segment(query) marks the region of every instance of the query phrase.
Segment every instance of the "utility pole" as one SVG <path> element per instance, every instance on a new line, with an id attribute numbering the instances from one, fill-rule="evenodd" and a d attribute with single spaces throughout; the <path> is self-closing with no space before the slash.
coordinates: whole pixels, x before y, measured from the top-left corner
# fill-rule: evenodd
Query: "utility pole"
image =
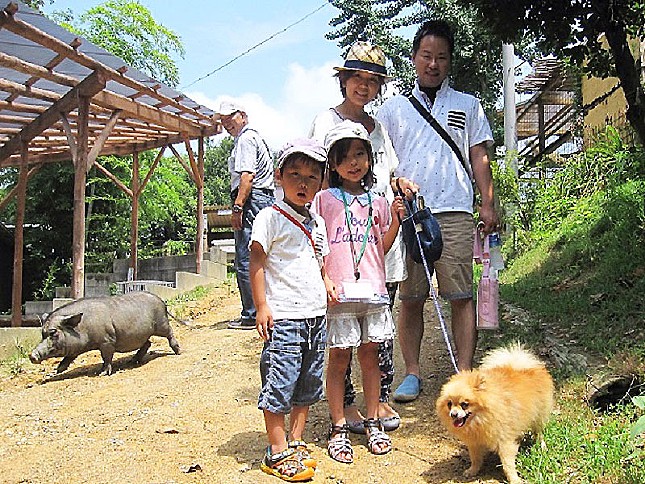
<path id="1" fill-rule="evenodd" d="M 516 121 L 515 88 L 514 63 L 515 58 L 514 51 L 514 46 L 511 44 L 502 44 L 503 64 L 503 88 L 504 110 L 504 142 L 507 154 L 512 153 L 512 157 L 508 159 L 516 176 L 518 175 L 517 154 L 517 136 Z"/>

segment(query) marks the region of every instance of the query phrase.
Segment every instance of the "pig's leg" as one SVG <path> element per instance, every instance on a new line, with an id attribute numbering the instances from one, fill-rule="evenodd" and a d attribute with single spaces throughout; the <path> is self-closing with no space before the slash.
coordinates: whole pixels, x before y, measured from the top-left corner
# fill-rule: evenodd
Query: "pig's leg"
<path id="1" fill-rule="evenodd" d="M 108 376 L 112 374 L 112 362 L 115 349 L 113 345 L 105 345 L 100 348 L 101 355 L 103 360 L 103 365 L 100 371 L 100 375 L 106 375 Z"/>
<path id="2" fill-rule="evenodd" d="M 166 315 L 162 320 L 155 325 L 156 330 L 154 334 L 155 336 L 166 337 L 172 350 L 173 350 L 175 354 L 180 354 L 180 346 L 177 340 L 174 336 L 172 328 Z"/>
<path id="3" fill-rule="evenodd" d="M 78 355 L 75 355 L 71 356 L 65 356 L 59 364 L 56 370 L 56 373 L 60 373 L 66 370 L 70 365 L 76 357 Z"/>
<path id="4" fill-rule="evenodd" d="M 151 345 L 151 344 L 150 340 L 147 340 L 144 344 L 137 352 L 132 359 L 133 364 L 141 364 Z"/>
<path id="5" fill-rule="evenodd" d="M 168 335 L 168 340 L 171 347 L 175 354 L 180 354 L 180 347 L 178 342 L 174 336 L 171 330 L 171 333 L 169 337 Z"/>

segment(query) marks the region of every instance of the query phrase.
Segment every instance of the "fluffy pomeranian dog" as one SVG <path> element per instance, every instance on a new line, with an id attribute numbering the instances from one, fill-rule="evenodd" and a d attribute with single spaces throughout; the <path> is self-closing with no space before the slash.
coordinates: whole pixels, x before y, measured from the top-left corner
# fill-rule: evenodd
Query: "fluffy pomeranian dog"
<path id="1" fill-rule="evenodd" d="M 467 477 L 473 477 L 479 472 L 486 452 L 496 452 L 499 456 L 509 484 L 519 484 L 523 482 L 517 474 L 515 459 L 523 436 L 530 431 L 536 437 L 540 434 L 552 411 L 554 398 L 554 386 L 553 381 L 544 364 L 536 356 L 516 344 L 511 346 L 494 350 L 486 355 L 480 367 L 471 371 L 464 371 L 452 376 L 444 386 L 436 403 L 438 417 L 447 430 L 467 446 L 472 465 L 463 473 Z"/>

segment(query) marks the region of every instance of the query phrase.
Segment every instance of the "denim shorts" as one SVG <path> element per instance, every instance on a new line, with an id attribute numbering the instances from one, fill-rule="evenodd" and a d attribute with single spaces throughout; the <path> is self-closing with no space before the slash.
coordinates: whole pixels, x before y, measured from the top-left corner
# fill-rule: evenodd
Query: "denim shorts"
<path id="1" fill-rule="evenodd" d="M 260 361 L 260 370 L 262 381 L 262 388 L 258 401 L 258 408 L 278 414 L 288 414 L 294 406 L 308 406 L 322 399 L 323 395 L 323 373 L 326 338 L 326 321 L 324 316 L 314 318 L 295 320 L 284 319 L 275 321 L 270 340 L 265 342 Z"/>

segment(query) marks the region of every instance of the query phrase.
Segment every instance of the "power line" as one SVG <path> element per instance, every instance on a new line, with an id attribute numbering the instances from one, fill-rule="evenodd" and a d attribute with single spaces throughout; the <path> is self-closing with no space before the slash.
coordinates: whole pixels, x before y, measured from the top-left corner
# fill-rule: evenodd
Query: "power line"
<path id="1" fill-rule="evenodd" d="M 252 51 L 298 24 L 302 22 L 319 11 L 329 3 L 325 2 L 311 12 L 279 31 L 266 38 L 235 57 L 229 61 L 203 76 L 197 79 L 189 84 L 182 87 L 179 89 L 183 90 L 216 73 Z"/>

